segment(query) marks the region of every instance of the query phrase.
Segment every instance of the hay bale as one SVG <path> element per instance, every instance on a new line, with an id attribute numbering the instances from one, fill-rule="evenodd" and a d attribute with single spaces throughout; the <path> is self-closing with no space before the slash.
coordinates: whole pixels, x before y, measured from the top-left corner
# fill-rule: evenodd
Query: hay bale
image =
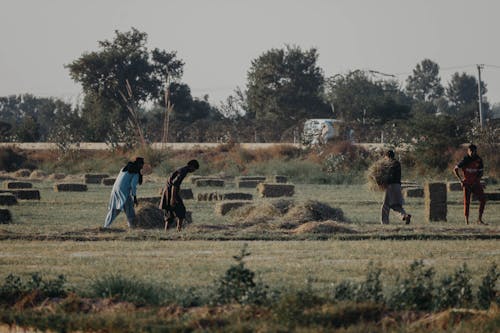
<path id="1" fill-rule="evenodd" d="M 84 183 L 87 184 L 101 184 L 102 180 L 102 179 L 107 178 L 110 176 L 107 174 L 85 174 L 84 177 Z"/>
<path id="2" fill-rule="evenodd" d="M 221 194 L 220 200 L 251 200 L 253 199 L 253 195 L 248 193 L 234 192 L 228 192 L 230 193 L 225 193 Z"/>
<path id="3" fill-rule="evenodd" d="M 247 201 L 223 201 L 225 202 L 220 202 L 215 205 L 215 211 L 217 215 L 223 216 L 230 212 L 231 211 L 236 209 L 251 204 Z"/>
<path id="4" fill-rule="evenodd" d="M 35 170 L 33 171 L 32 171 L 29 177 L 31 179 L 41 179 L 46 177 L 47 175 L 44 171 L 40 170 Z"/>
<path id="5" fill-rule="evenodd" d="M 389 171 L 391 167 L 396 161 L 383 158 L 373 163 L 368 169 L 366 175 L 367 180 L 369 189 L 375 191 L 383 191 L 387 186 L 389 178 Z"/>
<path id="6" fill-rule="evenodd" d="M 158 208 L 161 200 L 161 196 L 153 196 L 151 197 L 138 197 L 138 201 L 140 205 L 152 205 Z"/>
<path id="7" fill-rule="evenodd" d="M 0 205 L 11 206 L 9 205 L 14 205 L 18 203 L 16 198 L 14 194 L 10 193 L 0 193 Z"/>
<path id="8" fill-rule="evenodd" d="M 437 221 L 447 221 L 447 186 L 445 183 L 441 183 L 437 182 L 433 183 L 427 182 L 424 186 L 425 215 L 426 222 Z"/>
<path id="9" fill-rule="evenodd" d="M 14 173 L 15 177 L 26 178 L 30 176 L 31 174 L 31 170 L 27 169 L 19 169 Z"/>
<path id="10" fill-rule="evenodd" d="M 62 173 L 53 173 L 48 176 L 49 180 L 61 180 L 66 178 L 66 175 Z"/>
<path id="11" fill-rule="evenodd" d="M 447 190 L 451 192 L 452 191 L 462 191 L 462 187 L 460 182 L 448 182 L 447 185 Z"/>
<path id="12" fill-rule="evenodd" d="M 185 200 L 189 200 L 194 199 L 194 197 L 193 193 L 191 189 L 180 189 L 180 190 L 179 194 L 181 198 Z"/>
<path id="13" fill-rule="evenodd" d="M 28 182 L 12 181 L 4 181 L 3 184 L 3 188 L 6 189 L 25 189 L 32 188 L 33 184 Z"/>
<path id="14" fill-rule="evenodd" d="M 9 210 L 7 209 L 0 209 L 0 224 L 8 224 L 12 222 L 12 216 Z"/>
<path id="15" fill-rule="evenodd" d="M 288 210 L 284 216 L 284 219 L 288 221 L 306 222 L 311 221 L 323 221 L 327 220 L 344 221 L 344 216 L 343 211 L 339 208 L 332 207 L 328 204 L 317 201 L 311 200 L 301 203 L 295 204 L 288 208 Z"/>
<path id="16" fill-rule="evenodd" d="M 241 181 L 256 181 L 263 182 L 267 179 L 266 178 L 265 176 L 240 176 L 235 179 L 236 182 Z"/>
<path id="17" fill-rule="evenodd" d="M 165 225 L 164 219 L 164 215 L 163 210 L 158 208 L 158 203 L 155 205 L 149 204 L 145 204 L 143 207 L 141 202 L 141 206 L 136 212 L 136 216 L 134 220 L 134 227 L 144 229 L 163 229 Z M 140 202 L 144 201 L 143 197 Z"/>
<path id="18" fill-rule="evenodd" d="M 238 180 L 240 181 L 236 181 L 236 187 L 239 188 L 256 188 L 258 184 L 262 183 L 266 180 L 261 181 L 259 180 Z"/>
<path id="19" fill-rule="evenodd" d="M 498 193 L 493 193 L 489 192 L 491 193 L 485 193 L 486 200 L 491 201 L 500 201 L 500 193 L 496 192 Z"/>
<path id="20" fill-rule="evenodd" d="M 86 184 L 76 183 L 59 183 L 54 185 L 54 191 L 57 192 L 83 192 L 88 190 L 86 189 L 88 189 Z"/>
<path id="21" fill-rule="evenodd" d="M 274 176 L 269 176 L 267 179 L 268 182 L 273 183 L 286 183 L 288 182 L 288 178 L 287 176 L 279 175 L 272 175 Z"/>
<path id="22" fill-rule="evenodd" d="M 40 192 L 39 190 L 21 189 L 15 189 L 17 190 L 12 190 L 11 193 L 19 200 L 40 200 Z"/>
<path id="23" fill-rule="evenodd" d="M 349 234 L 356 233 L 356 231 L 341 224 L 337 222 L 333 221 L 326 221 L 322 222 L 310 221 L 312 222 L 307 222 L 296 227 L 296 228 L 291 231 L 296 234 L 315 233 L 338 234 Z"/>
<path id="24" fill-rule="evenodd" d="M 111 177 L 107 177 L 102 179 L 101 184 L 106 186 L 110 186 L 114 185 L 116 178 Z"/>
<path id="25" fill-rule="evenodd" d="M 260 183 L 257 187 L 257 191 L 261 197 L 274 197 L 293 196 L 295 187 L 293 184 L 287 184 L 265 183 Z"/>
<path id="26" fill-rule="evenodd" d="M 200 187 L 224 187 L 225 183 L 225 181 L 221 179 L 209 178 L 204 178 L 200 179 L 197 179 L 195 182 L 195 186 Z"/>
<path id="27" fill-rule="evenodd" d="M 424 197 L 424 189 L 422 188 L 404 188 L 403 191 L 404 197 L 408 198 L 409 197 Z"/>

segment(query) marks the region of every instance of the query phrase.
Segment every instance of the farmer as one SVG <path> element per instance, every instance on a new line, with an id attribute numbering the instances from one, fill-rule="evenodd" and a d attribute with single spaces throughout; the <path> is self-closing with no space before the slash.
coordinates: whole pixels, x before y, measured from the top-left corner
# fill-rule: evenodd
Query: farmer
<path id="1" fill-rule="evenodd" d="M 480 203 L 479 206 L 479 215 L 476 223 L 486 225 L 486 223 L 482 219 L 486 201 L 482 186 L 480 182 L 483 174 L 483 161 L 477 154 L 477 148 L 474 144 L 468 145 L 467 154 L 454 168 L 454 173 L 460 182 L 464 193 L 464 215 L 466 224 L 469 224 L 469 210 L 471 199 L 471 194 L 475 194 L 478 198 Z M 462 169 L 464 178 L 463 181 L 459 173 L 459 169 Z"/>
<path id="2" fill-rule="evenodd" d="M 192 173 L 199 168 L 199 164 L 197 160 L 190 160 L 187 165 L 178 169 L 171 174 L 163 191 L 159 208 L 165 211 L 164 221 L 165 219 L 165 232 L 168 228 L 168 223 L 170 219 L 177 218 L 177 231 L 181 231 L 183 222 L 186 216 L 186 209 L 180 195 L 180 187 L 184 178 L 185 178 L 188 173 Z"/>
<path id="3" fill-rule="evenodd" d="M 389 224 L 389 213 L 391 209 L 397 212 L 406 224 L 410 224 L 411 219 L 411 215 L 406 213 L 403 207 L 403 200 L 401 188 L 401 165 L 399 161 L 395 159 L 395 155 L 393 150 L 389 150 L 384 154 L 384 158 L 390 163 L 388 167 L 387 174 L 388 174 L 383 204 L 381 210 L 381 224 Z"/>
<path id="4" fill-rule="evenodd" d="M 133 224 L 135 216 L 134 205 L 138 205 L 136 194 L 137 184 L 142 184 L 142 177 L 141 170 L 144 165 L 144 158 L 140 157 L 136 157 L 133 162 L 128 162 L 126 166 L 121 170 L 116 179 L 112 190 L 108 207 L 108 211 L 103 228 L 109 228 L 111 224 L 120 212 L 122 210 L 124 210 L 127 217 L 127 222 L 129 227 L 133 227 Z"/>

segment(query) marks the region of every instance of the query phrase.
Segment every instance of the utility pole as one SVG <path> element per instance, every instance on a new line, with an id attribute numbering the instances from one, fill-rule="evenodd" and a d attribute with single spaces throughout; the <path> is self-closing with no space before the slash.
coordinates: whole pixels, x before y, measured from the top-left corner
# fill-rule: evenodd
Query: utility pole
<path id="1" fill-rule="evenodd" d="M 482 98 L 481 81 L 481 69 L 485 67 L 484 66 L 483 64 L 479 64 L 477 65 L 478 73 L 478 97 L 479 109 L 479 113 L 480 127 L 483 128 L 484 126 L 484 119 L 482 102 Z"/>

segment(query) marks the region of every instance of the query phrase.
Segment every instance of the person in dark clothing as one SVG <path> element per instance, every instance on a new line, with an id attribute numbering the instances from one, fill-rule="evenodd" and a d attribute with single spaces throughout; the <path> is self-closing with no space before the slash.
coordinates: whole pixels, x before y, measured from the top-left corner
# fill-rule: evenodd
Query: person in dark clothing
<path id="1" fill-rule="evenodd" d="M 454 168 L 453 172 L 460 182 L 464 193 L 464 215 L 466 224 L 469 224 L 469 210 L 471 199 L 471 194 L 475 194 L 478 198 L 480 203 L 479 208 L 479 215 L 476 223 L 486 225 L 482 218 L 486 202 L 485 196 L 481 182 L 481 178 L 483 175 L 483 161 L 477 154 L 477 147 L 472 144 L 468 146 L 467 154 Z M 461 169 L 463 173 L 464 179 L 462 180 L 458 170 Z"/>
<path id="2" fill-rule="evenodd" d="M 387 171 L 388 174 L 385 192 L 384 199 L 381 209 L 381 224 L 389 224 L 389 213 L 391 209 L 398 213 L 403 221 L 407 224 L 409 224 L 411 220 L 411 215 L 406 213 L 403 207 L 403 203 L 404 203 L 401 190 L 401 165 L 399 161 L 395 159 L 394 151 L 390 150 L 384 154 L 384 158 L 389 162 L 389 168 Z"/>
<path id="3" fill-rule="evenodd" d="M 169 220 L 175 218 L 177 219 L 177 231 L 181 231 L 183 222 L 186 216 L 186 209 L 182 199 L 180 196 L 180 187 L 187 174 L 193 172 L 199 168 L 199 164 L 197 160 L 192 160 L 187 163 L 187 165 L 178 169 L 171 174 L 167 181 L 167 183 L 163 190 L 159 208 L 165 211 L 165 230 L 167 230 Z"/>

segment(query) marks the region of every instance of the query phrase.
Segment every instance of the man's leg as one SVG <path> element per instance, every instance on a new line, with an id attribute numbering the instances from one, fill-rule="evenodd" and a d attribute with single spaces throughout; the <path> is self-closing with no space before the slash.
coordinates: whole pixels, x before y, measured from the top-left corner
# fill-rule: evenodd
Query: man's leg
<path id="1" fill-rule="evenodd" d="M 473 194 L 474 194 L 478 197 L 479 203 L 479 210 L 478 221 L 476 221 L 480 224 L 486 224 L 482 219 L 482 218 L 484 211 L 486 202 L 486 198 L 482 187 L 481 184 L 475 184 L 472 189 Z"/>
<path id="2" fill-rule="evenodd" d="M 402 221 L 405 221 L 406 225 L 410 223 L 411 215 L 407 214 L 404 208 L 400 205 L 395 205 L 390 207 L 393 210 L 398 213 L 399 216 Z"/>
<path id="3" fill-rule="evenodd" d="M 129 197 L 125 203 L 124 206 L 124 210 L 127 217 L 127 219 L 128 227 L 132 228 L 134 227 L 135 219 L 135 214 L 134 205 L 132 199 Z"/>
<path id="4" fill-rule="evenodd" d="M 383 203 L 381 209 L 381 223 L 384 224 L 389 224 L 389 213 L 390 211 L 388 193 L 388 189 L 385 190 L 385 191 Z"/>
<path id="5" fill-rule="evenodd" d="M 464 197 L 464 212 L 465 220 L 466 224 L 469 224 L 469 213 L 471 197 L 471 189 L 469 185 L 464 185 L 463 191 Z"/>
<path id="6" fill-rule="evenodd" d="M 104 224 L 104 228 L 109 228 L 112 222 L 113 222 L 120 212 L 120 210 L 118 210 L 111 208 L 110 210 L 109 208 Z"/>

